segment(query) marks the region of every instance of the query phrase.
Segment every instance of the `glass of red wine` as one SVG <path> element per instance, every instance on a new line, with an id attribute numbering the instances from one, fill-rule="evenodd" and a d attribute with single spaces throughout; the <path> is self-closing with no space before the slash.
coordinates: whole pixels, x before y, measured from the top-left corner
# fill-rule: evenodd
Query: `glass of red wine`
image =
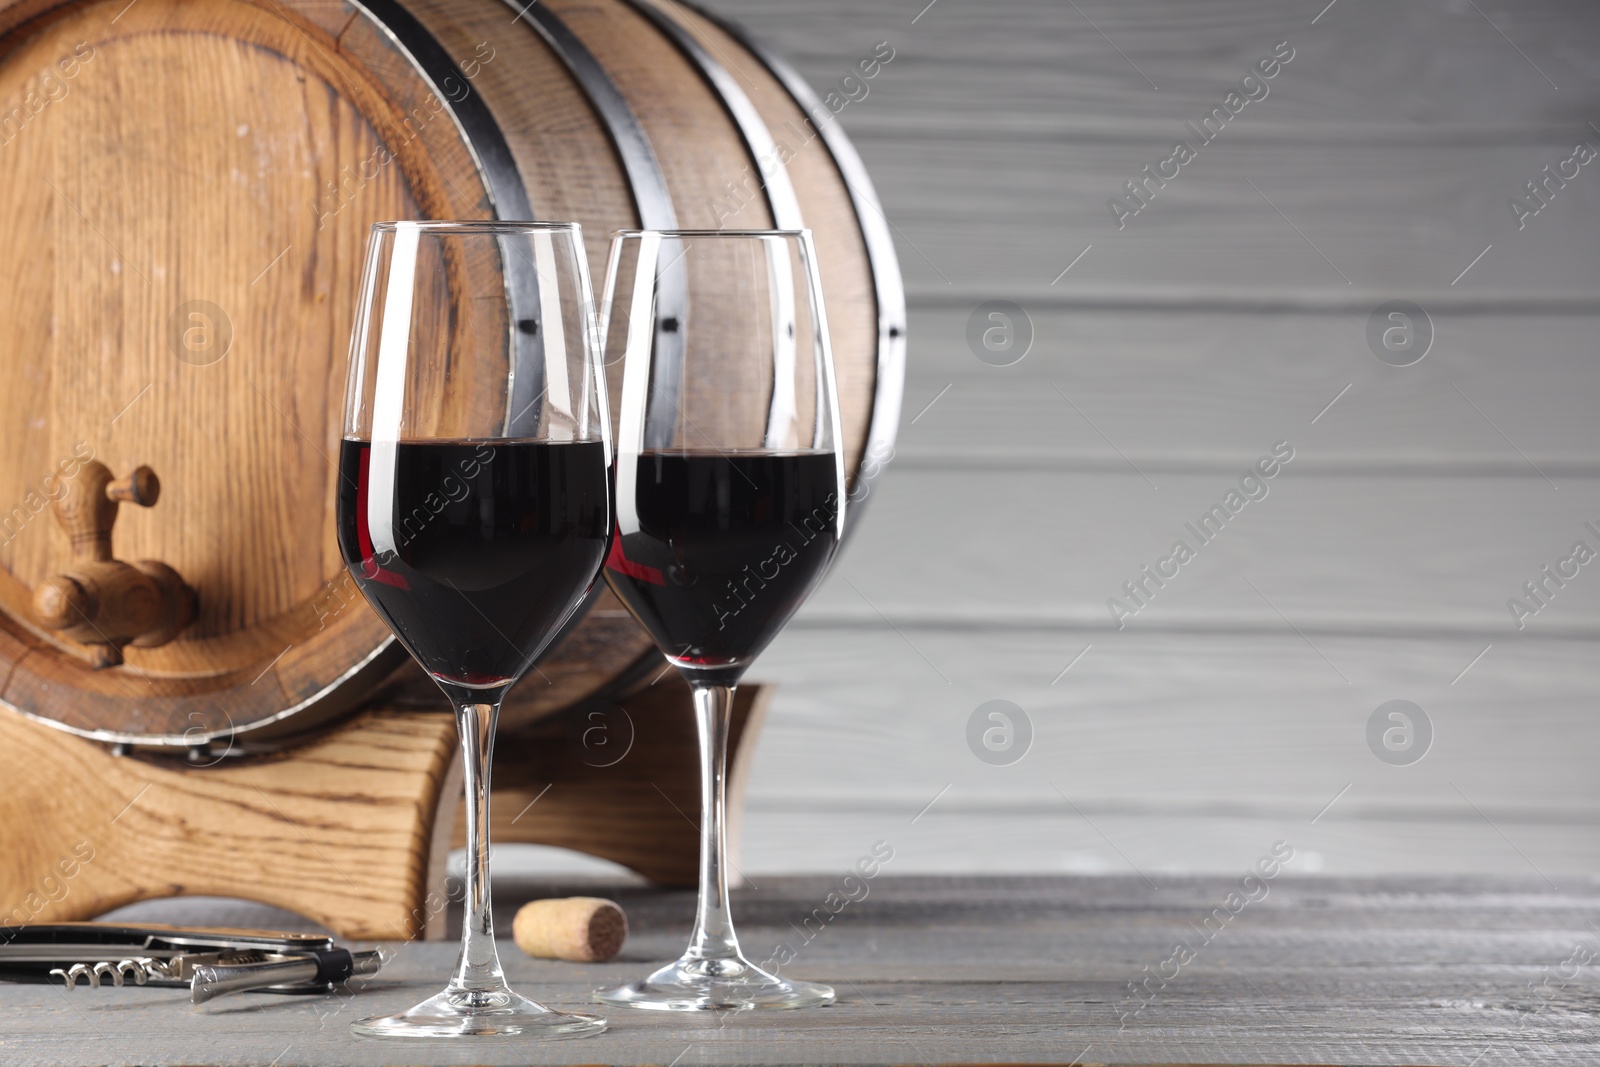
<path id="1" fill-rule="evenodd" d="M 555 1012 L 509 990 L 494 941 L 488 856 L 490 767 L 498 710 L 507 691 L 536 661 L 598 580 L 614 523 L 611 511 L 609 419 L 593 304 L 580 228 L 572 223 L 396 222 L 373 227 L 353 335 L 339 467 L 338 536 L 341 553 L 364 596 L 455 707 L 465 774 L 467 847 L 464 932 L 456 972 L 443 992 L 398 1015 L 361 1020 L 351 1027 L 360 1035 L 424 1037 L 572 1035 L 600 1032 L 606 1024 L 596 1016 Z"/>
<path id="2" fill-rule="evenodd" d="M 738 680 L 814 589 L 835 553 L 844 518 L 845 488 L 835 377 L 815 251 L 809 231 L 674 231 L 622 231 L 613 240 L 604 303 L 606 360 L 623 360 L 623 386 L 618 421 L 616 491 L 618 530 L 606 563 L 605 579 L 692 688 L 700 748 L 702 807 L 699 906 L 688 950 L 681 958 L 634 984 L 596 993 L 599 1000 L 617 1006 L 679 1011 L 807 1007 L 832 1003 L 835 993 L 827 986 L 780 978 L 753 964 L 740 950 L 730 912 L 724 824 L 725 765 L 730 713 Z"/>

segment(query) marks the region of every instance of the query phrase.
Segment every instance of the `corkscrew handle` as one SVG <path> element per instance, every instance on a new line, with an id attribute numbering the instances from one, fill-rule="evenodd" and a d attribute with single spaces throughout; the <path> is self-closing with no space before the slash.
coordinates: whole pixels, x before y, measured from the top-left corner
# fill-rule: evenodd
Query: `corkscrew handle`
<path id="1" fill-rule="evenodd" d="M 382 961 L 377 951 L 352 952 L 346 949 L 317 950 L 301 956 L 265 962 L 236 965 L 204 965 L 195 967 L 191 986 L 193 1003 L 199 1004 L 225 994 L 283 986 L 292 986 L 304 989 L 327 986 L 345 981 L 354 976 L 376 973 Z"/>

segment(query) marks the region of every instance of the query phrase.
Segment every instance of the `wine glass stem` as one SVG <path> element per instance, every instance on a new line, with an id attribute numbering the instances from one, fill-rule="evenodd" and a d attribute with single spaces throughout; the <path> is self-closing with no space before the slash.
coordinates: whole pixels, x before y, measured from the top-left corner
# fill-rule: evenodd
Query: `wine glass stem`
<path id="1" fill-rule="evenodd" d="M 454 990 L 478 992 L 502 991 L 507 988 L 495 945 L 491 903 L 489 801 L 493 747 L 499 704 L 459 704 L 456 709 L 465 778 L 466 846 L 465 910 L 460 957 L 449 987 Z"/>
<path id="2" fill-rule="evenodd" d="M 702 814 L 700 830 L 700 879 L 697 916 L 688 951 L 689 957 L 703 959 L 738 959 L 740 951 L 732 921 L 726 867 L 725 801 L 726 785 L 726 760 L 734 686 L 693 686 L 693 690 L 700 755 Z"/>

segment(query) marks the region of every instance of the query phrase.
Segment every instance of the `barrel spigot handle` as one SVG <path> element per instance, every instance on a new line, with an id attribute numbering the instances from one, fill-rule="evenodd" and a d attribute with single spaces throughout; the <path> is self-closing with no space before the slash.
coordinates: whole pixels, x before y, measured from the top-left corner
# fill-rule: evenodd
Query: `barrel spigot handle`
<path id="1" fill-rule="evenodd" d="M 55 516 L 71 541 L 72 563 L 70 570 L 45 579 L 34 591 L 33 606 L 39 624 L 85 646 L 91 664 L 96 670 L 123 663 L 123 646 L 154 647 L 167 643 L 194 620 L 198 606 L 195 592 L 172 567 L 159 561 L 143 560 L 130 564 L 113 558 L 111 537 L 121 502 L 151 508 L 160 497 L 160 481 L 148 466 L 141 466 L 125 478 L 115 479 L 105 464 L 90 460 L 53 503 Z"/>

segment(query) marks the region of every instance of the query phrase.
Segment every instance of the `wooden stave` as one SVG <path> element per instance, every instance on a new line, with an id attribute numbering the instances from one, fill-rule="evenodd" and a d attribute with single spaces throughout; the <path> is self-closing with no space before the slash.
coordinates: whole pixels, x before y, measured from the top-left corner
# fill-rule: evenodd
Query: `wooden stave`
<path id="1" fill-rule="evenodd" d="M 165 736 L 100 729 L 87 730 L 46 717 L 40 717 L 50 725 L 101 740 L 138 744 L 193 745 L 223 738 L 239 738 L 238 751 L 258 747 L 262 743 L 275 744 L 284 736 L 302 733 L 336 717 L 346 714 L 372 692 L 375 680 L 386 675 L 391 664 L 398 660 L 403 665 L 376 691 L 381 698 L 397 704 L 438 705 L 437 690 L 385 634 L 385 640 L 325 690 L 286 708 L 269 720 L 252 724 L 246 729 L 231 729 L 212 732 L 191 729 L 180 735 Z M 577 636 L 576 644 L 582 644 L 586 635 L 591 646 L 597 643 L 595 633 L 584 634 L 586 630 L 598 631 L 598 644 L 625 645 L 625 655 L 611 655 L 601 670 L 587 672 L 587 678 L 563 679 L 563 686 L 547 686 L 556 692 L 541 692 L 532 677 L 512 693 L 506 707 L 506 724 L 511 727 L 526 723 L 584 699 L 607 698 L 618 695 L 655 673 L 656 655 L 644 635 L 625 618 L 612 596 L 602 589 L 597 599 L 603 605 L 582 622 L 568 629 Z M 435 41 L 447 41 L 449 37 L 439 34 L 441 9 L 465 5 L 419 0 L 396 15 L 385 6 L 393 0 L 375 0 L 360 6 L 366 9 L 376 8 L 394 22 L 402 24 L 401 45 L 407 37 L 415 41 L 417 31 Z M 540 4 L 542 26 L 536 26 L 537 36 L 571 72 L 576 72 L 573 56 L 561 54 L 562 30 L 566 31 L 566 43 L 584 45 L 583 34 L 573 32 L 555 9 L 565 8 L 570 16 L 575 12 L 581 16 L 586 5 L 559 4 L 552 6 Z M 891 359 L 885 359 L 881 338 L 875 362 L 874 405 L 869 409 L 874 425 L 858 434 L 863 439 L 880 440 L 882 435 L 879 403 L 889 410 L 885 397 L 891 397 L 897 414 L 900 367 Z M 515 190 L 528 167 L 513 165 L 515 181 L 508 181 L 506 175 L 482 175 L 486 198 L 497 205 L 516 202 Z M 46 11 L 51 7 L 50 0 L 21 0 L 10 5 L 0 4 L 0 36 L 20 23 L 17 12 Z M 882 254 L 873 271 L 878 287 L 872 294 L 878 319 L 884 318 L 886 307 L 892 309 L 898 300 L 903 308 L 903 298 L 895 292 L 884 293 Z M 501 94 L 500 107 L 508 99 L 494 83 L 495 79 L 487 77 L 468 98 L 477 103 L 480 96 L 488 98 L 489 123 L 498 127 L 495 97 Z M 13 633 L 15 620 L 0 619 L 0 666 L 13 650 L 6 639 L 16 637 L 25 643 L 29 635 Z M 648 224 L 660 226 L 675 221 L 660 213 L 659 209 L 645 214 Z M 764 218 L 738 219 L 739 224 L 760 226 L 773 224 L 770 209 Z M 606 243 L 593 241 L 591 228 L 590 260 L 604 257 Z M 353 17 L 344 22 L 337 39 L 342 53 L 344 38 L 357 20 Z M 857 471 L 863 444 L 852 447 L 850 470 Z M 437 70 L 430 74 L 436 91 L 451 74 Z M 642 220 L 635 214 L 621 219 L 610 228 L 639 224 Z M 702 65 L 695 73 L 715 89 L 715 78 L 708 77 Z M 500 158 L 515 157 L 516 147 L 508 142 Z M 639 204 L 639 183 L 634 182 L 634 208 L 636 212 Z M 562 655 L 557 651 L 541 667 L 560 661 Z M 596 108 L 594 95 L 586 90 L 585 97 L 591 108 Z M 729 37 L 724 46 L 745 49 L 744 43 L 731 44 L 735 38 Z M 627 5 L 637 10 L 647 5 L 633 0 L 627 0 Z M 438 47 L 434 52 L 434 61 L 441 53 L 448 61 L 448 52 Z M 508 196 L 496 188 L 497 177 L 501 188 L 510 188 L 514 191 Z M 322 11 L 323 23 L 338 22 Z M 607 68 L 598 68 L 609 81 L 612 72 Z M 484 133 L 485 143 L 493 142 L 494 133 Z M 742 151 L 749 152 L 748 138 L 744 138 Z M 615 138 L 616 127 L 607 127 L 608 134 Z M 663 186 L 671 184 L 666 177 L 658 175 Z M 673 44 L 680 52 L 684 51 L 681 40 Z M 456 77 L 464 77 L 451 60 Z M 792 91 L 778 79 L 781 91 Z M 707 225 L 691 218 L 687 224 Z M 626 104 L 627 100 L 619 90 L 616 95 Z M 513 85 L 502 90 L 507 93 L 515 92 Z M 577 217 L 577 213 L 564 213 L 562 217 Z M 841 328 L 835 323 L 836 342 Z M 410 61 L 417 62 L 415 54 L 408 54 Z M 418 51 L 427 52 L 426 46 L 418 46 Z M 482 173 L 482 158 L 476 160 Z M 841 177 L 844 187 L 851 184 Z M 497 153 L 490 151 L 491 162 Z M 522 21 L 531 22 L 524 14 Z M 727 101 L 719 101 L 725 109 Z M 875 467 L 866 473 L 876 473 Z M 892 277 L 898 282 L 896 271 Z M 516 10 L 520 5 L 510 4 Z"/>

